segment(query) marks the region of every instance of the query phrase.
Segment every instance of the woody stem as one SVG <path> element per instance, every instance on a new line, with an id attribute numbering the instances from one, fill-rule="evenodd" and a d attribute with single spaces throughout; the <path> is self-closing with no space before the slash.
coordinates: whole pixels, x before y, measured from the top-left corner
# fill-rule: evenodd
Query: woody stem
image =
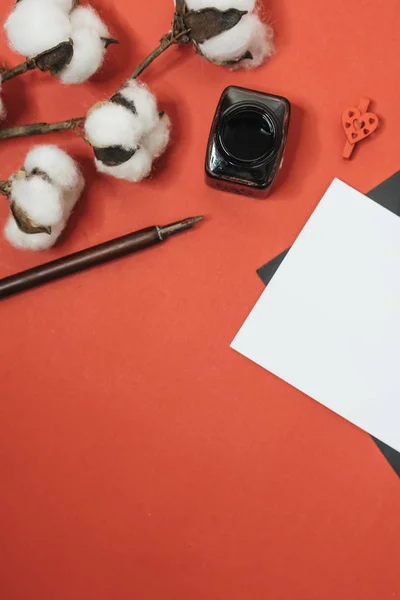
<path id="1" fill-rule="evenodd" d="M 161 42 L 159 46 L 148 55 L 135 69 L 129 79 L 134 79 L 140 76 L 143 71 L 157 58 L 170 47 L 175 43 L 171 38 L 168 42 L 163 43 Z"/>
<path id="2" fill-rule="evenodd" d="M 54 132 L 70 130 L 73 130 L 80 126 L 85 121 L 85 117 L 79 117 L 52 124 L 44 123 L 39 123 L 17 126 L 0 130 L 0 140 L 22 137 L 26 137 L 34 135 L 42 135 Z"/>
<path id="3" fill-rule="evenodd" d="M 18 65 L 12 69 L 6 71 L 1 74 L 1 81 L 4 82 L 25 73 L 30 70 L 32 70 L 36 68 L 34 61 L 28 58 L 25 62 Z"/>
<path id="4" fill-rule="evenodd" d="M 177 35 L 173 35 L 173 33 L 166 34 L 161 40 L 159 46 L 152 51 L 135 69 L 128 80 L 135 79 L 141 75 L 145 69 L 170 47 L 175 44 L 178 43 L 181 38 L 185 36 L 190 32 L 186 31 L 182 31 Z"/>
<path id="5" fill-rule="evenodd" d="M 80 117 L 56 123 L 37 123 L 12 127 L 5 129 L 0 129 L 0 141 L 3 140 L 36 135 L 42 135 L 54 132 L 73 130 L 78 128 L 83 125 L 85 121 L 85 117 Z M 154 50 L 139 64 L 125 83 L 136 78 L 157 58 L 173 45 L 177 43 L 184 43 L 190 39 L 185 39 L 189 32 L 188 30 L 180 31 L 176 34 L 172 32 L 163 36 L 158 47 Z M 35 68 L 35 64 L 28 59 L 26 62 L 3 74 L 3 81 L 10 79 L 31 69 Z"/>

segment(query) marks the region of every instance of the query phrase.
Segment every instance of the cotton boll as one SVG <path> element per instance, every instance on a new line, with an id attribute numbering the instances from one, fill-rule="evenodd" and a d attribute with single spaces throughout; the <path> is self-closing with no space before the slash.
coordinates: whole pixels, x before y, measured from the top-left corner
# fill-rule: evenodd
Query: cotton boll
<path id="1" fill-rule="evenodd" d="M 66 41 L 70 38 L 72 31 L 71 24 L 67 13 L 50 0 L 22 0 L 16 4 L 13 11 L 8 18 L 4 26 L 10 43 L 16 52 L 28 57 L 33 57 L 56 46 L 62 42 Z"/>
<path id="2" fill-rule="evenodd" d="M 84 186 L 84 180 L 79 168 L 73 159 L 60 149 L 54 146 L 39 146 L 30 151 L 25 161 L 24 170 L 11 178 L 11 188 L 10 199 L 36 224 L 51 227 L 51 234 L 39 233 L 29 234 L 20 230 L 13 216 L 9 217 L 4 232 L 7 239 L 15 247 L 33 250 L 43 250 L 52 247 L 64 229 L 72 210 L 82 193 Z M 40 172 L 44 173 L 43 177 Z"/>
<path id="3" fill-rule="evenodd" d="M 77 186 L 81 177 L 79 169 L 76 163 L 68 154 L 58 147 L 53 145 L 39 145 L 30 150 L 25 159 L 24 166 L 27 173 L 31 173 L 35 168 L 46 174 L 56 184 L 61 187 L 68 188 Z"/>
<path id="4" fill-rule="evenodd" d="M 130 102 L 134 104 L 138 117 L 141 123 L 143 133 L 146 133 L 152 130 L 156 125 L 159 119 L 159 115 L 156 100 L 153 94 L 149 90 L 146 85 L 135 80 L 131 80 L 121 89 L 119 93 Z"/>
<path id="5" fill-rule="evenodd" d="M 102 65 L 106 49 L 105 43 L 94 30 L 87 29 L 78 29 L 72 33 L 73 49 L 73 56 L 70 62 L 61 72 L 58 76 L 61 81 L 66 84 L 77 84 L 82 83 L 91 77 Z"/>
<path id="6" fill-rule="evenodd" d="M 56 242 L 65 228 L 72 210 L 80 196 L 84 186 L 84 181 L 82 175 L 79 175 L 79 180 L 75 188 L 70 188 L 64 191 L 62 198 L 63 200 L 63 216 L 56 224 L 51 226 L 51 234 L 43 233 L 27 234 L 19 229 L 12 215 L 8 218 L 4 231 L 5 238 L 15 247 L 35 251 L 45 250 L 51 248 Z"/>
<path id="7" fill-rule="evenodd" d="M 144 84 L 135 81 L 131 81 L 114 95 L 110 101 L 96 106 L 89 112 L 85 124 L 85 130 L 88 141 L 95 150 L 96 158 L 96 166 L 99 171 L 123 179 L 134 182 L 140 181 L 150 173 L 151 169 L 153 156 L 162 152 L 168 140 L 169 126 L 168 117 L 160 126 L 160 119 L 155 98 Z M 149 138 L 148 143 L 150 152 L 145 143 L 146 137 L 150 132 L 154 132 L 154 138 Z M 135 151 L 134 155 L 127 160 L 128 156 L 120 149 L 130 152 Z M 107 156 L 97 149 L 107 149 Z M 116 161 L 121 164 L 109 166 Z"/>
<path id="8" fill-rule="evenodd" d="M 95 32 L 100 37 L 108 38 L 110 35 L 109 31 L 96 11 L 91 6 L 79 6 L 71 13 L 70 18 L 71 24 L 74 31 L 78 29 L 89 29 Z"/>
<path id="9" fill-rule="evenodd" d="M 206 8 L 215 8 L 221 11 L 225 11 L 231 9 L 236 9 L 251 12 L 255 6 L 256 0 L 186 0 L 186 4 L 190 10 L 196 10 L 194 11 L 202 10 Z"/>
<path id="10" fill-rule="evenodd" d="M 203 43 L 199 45 L 202 54 L 209 60 L 218 64 L 222 64 L 233 60 L 237 60 L 247 52 L 253 39 L 254 32 L 258 27 L 260 22 L 257 16 L 253 14 L 242 16 L 242 19 L 231 29 L 211 38 Z"/>
<path id="11" fill-rule="evenodd" d="M 154 160 L 163 154 L 169 142 L 170 137 L 171 125 L 169 117 L 165 114 L 164 114 L 155 128 L 142 139 L 142 144 L 148 151 Z"/>
<path id="12" fill-rule="evenodd" d="M 205 57 L 209 60 L 216 63 L 225 63 L 229 61 L 237 59 L 244 55 L 247 50 L 252 38 L 254 15 L 245 15 L 233 28 L 209 39 L 199 45 L 200 50 Z"/>
<path id="13" fill-rule="evenodd" d="M 44 226 L 54 226 L 63 218 L 62 192 L 60 188 L 45 180 L 38 175 L 26 178 L 12 180 L 11 189 L 10 200 L 16 203 L 34 222 Z"/>
<path id="14" fill-rule="evenodd" d="M 126 149 L 131 149 L 136 147 L 143 132 L 143 126 L 141 120 L 127 108 L 112 102 L 106 102 L 92 108 L 87 117 L 85 123 L 85 132 L 89 142 L 94 147 L 105 148 L 111 146 L 121 146 Z"/>
<path id="15" fill-rule="evenodd" d="M 146 177 L 150 174 L 152 166 L 152 157 L 146 148 L 140 146 L 135 153 L 132 158 L 120 165 L 111 167 L 105 165 L 100 161 L 96 160 L 95 163 L 98 171 L 109 175 L 116 178 L 126 180 L 132 182 L 138 182 Z"/>
<path id="16" fill-rule="evenodd" d="M 51 234 L 43 233 L 28 234 L 20 230 L 11 214 L 4 229 L 6 239 L 14 246 L 21 249 L 38 250 L 43 250 L 53 246 L 65 225 L 66 221 L 63 208 L 62 190 L 57 186 L 45 181 L 38 175 L 31 178 L 12 181 L 12 187 L 10 199 L 16 203 L 33 221 L 39 224 L 51 227 Z"/>

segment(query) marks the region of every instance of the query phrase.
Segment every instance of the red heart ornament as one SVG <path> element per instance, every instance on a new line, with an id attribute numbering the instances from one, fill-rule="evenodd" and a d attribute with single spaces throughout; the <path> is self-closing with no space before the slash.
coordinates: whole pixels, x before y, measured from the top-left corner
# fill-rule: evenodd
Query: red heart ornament
<path id="1" fill-rule="evenodd" d="M 350 107 L 345 110 L 342 116 L 342 122 L 345 133 L 349 143 L 354 144 L 364 139 L 373 133 L 379 125 L 379 119 L 376 114 L 370 112 L 362 113 L 357 107 Z"/>

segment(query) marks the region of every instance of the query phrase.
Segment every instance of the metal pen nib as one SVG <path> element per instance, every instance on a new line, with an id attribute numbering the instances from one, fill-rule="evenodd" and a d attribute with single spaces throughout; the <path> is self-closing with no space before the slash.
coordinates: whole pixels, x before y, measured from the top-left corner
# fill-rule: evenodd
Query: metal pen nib
<path id="1" fill-rule="evenodd" d="M 160 237 L 161 239 L 186 230 L 191 228 L 198 222 L 204 218 L 204 216 L 197 216 L 195 217 L 191 217 L 184 220 L 180 221 L 158 228 Z"/>

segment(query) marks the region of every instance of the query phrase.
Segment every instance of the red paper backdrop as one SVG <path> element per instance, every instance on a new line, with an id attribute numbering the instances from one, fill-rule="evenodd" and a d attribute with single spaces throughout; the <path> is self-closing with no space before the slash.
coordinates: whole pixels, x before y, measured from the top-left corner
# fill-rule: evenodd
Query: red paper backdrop
<path id="1" fill-rule="evenodd" d="M 390 600 L 400 597 L 400 482 L 370 437 L 229 349 L 229 344 L 263 288 L 254 269 L 290 245 L 335 175 L 364 192 L 400 168 L 399 49 L 400 11 L 398 0 L 320 1 L 269 0 L 265 8 L 277 32 L 277 56 L 258 71 L 231 73 L 201 60 L 190 48 L 172 49 L 143 76 L 173 120 L 173 143 L 151 180 L 135 185 L 96 175 L 89 148 L 68 132 L 43 139 L 9 141 L 0 145 L 0 179 L 17 169 L 31 143 L 56 142 L 82 161 L 88 188 L 62 243 L 48 253 L 28 254 L 0 243 L 0 277 L 142 227 L 204 212 L 208 220 L 195 230 L 152 250 L 1 302 L 0 503 L 0 595 L 3 600 L 159 600 Z M 203 182 L 203 162 L 210 123 L 221 91 L 232 83 L 287 96 L 294 107 L 285 165 L 273 196 L 265 202 L 209 190 Z M 5 85 L 5 97 L 12 124 L 80 116 L 94 103 L 107 97 L 154 46 L 171 21 L 172 1 L 94 0 L 122 45 L 110 48 L 106 68 L 92 81 L 80 87 L 65 87 L 44 74 L 30 73 Z M 374 138 L 363 143 L 350 163 L 340 159 L 344 141 L 340 120 L 341 110 L 364 95 L 372 96 L 384 123 Z M 1 57 L 13 66 L 19 60 L 1 40 Z M 1 22 L 10 9 L 13 0 L 1 1 Z M 5 223 L 8 205 L 0 203 L 0 222 Z"/>

